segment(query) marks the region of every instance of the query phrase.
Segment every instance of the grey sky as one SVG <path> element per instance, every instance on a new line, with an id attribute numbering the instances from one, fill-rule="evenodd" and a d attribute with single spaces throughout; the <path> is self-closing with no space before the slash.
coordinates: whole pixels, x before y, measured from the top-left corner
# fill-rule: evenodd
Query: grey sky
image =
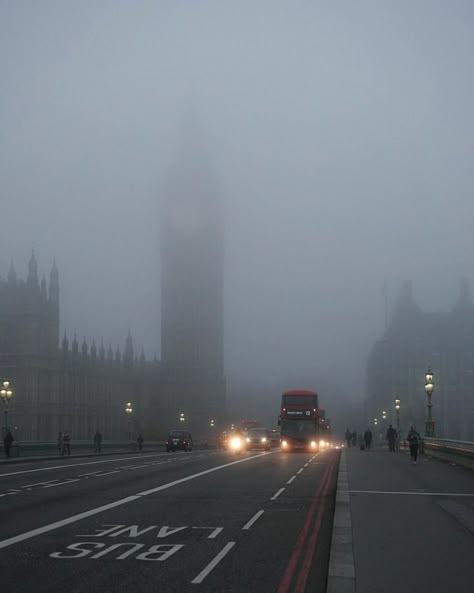
<path id="1" fill-rule="evenodd" d="M 392 301 L 403 279 L 412 277 L 419 304 L 426 309 L 448 308 L 455 302 L 459 276 L 471 276 L 474 268 L 473 121 L 474 5 L 471 1 L 330 2 L 226 1 L 0 1 L 0 174 L 1 192 L 0 275 L 5 275 L 12 257 L 21 276 L 33 246 L 42 271 L 48 272 L 54 256 L 60 271 L 63 331 L 122 345 L 130 325 L 136 349 L 143 345 L 148 357 L 159 351 L 158 201 L 167 170 L 179 157 L 179 148 L 186 139 L 186 120 L 191 110 L 198 117 L 204 143 L 227 210 L 226 321 L 226 367 L 231 393 L 255 384 L 265 391 L 289 386 L 318 387 L 318 381 L 352 397 L 363 392 L 366 352 L 383 330 L 384 316 L 381 288 L 386 277 Z"/>

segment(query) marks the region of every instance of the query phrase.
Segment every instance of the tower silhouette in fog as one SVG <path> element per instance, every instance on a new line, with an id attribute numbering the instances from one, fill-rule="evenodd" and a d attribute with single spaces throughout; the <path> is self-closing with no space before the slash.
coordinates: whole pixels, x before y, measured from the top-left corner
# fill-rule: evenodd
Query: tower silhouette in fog
<path id="1" fill-rule="evenodd" d="M 189 143 L 180 152 L 175 166 L 170 169 L 163 190 L 160 206 L 161 302 L 162 321 L 161 326 L 161 369 L 162 391 L 166 404 L 168 423 L 178 425 L 179 414 L 184 414 L 186 427 L 200 434 L 207 434 L 211 419 L 218 423 L 224 419 L 226 390 L 223 368 L 223 314 L 224 216 L 220 192 L 201 147 Z"/>

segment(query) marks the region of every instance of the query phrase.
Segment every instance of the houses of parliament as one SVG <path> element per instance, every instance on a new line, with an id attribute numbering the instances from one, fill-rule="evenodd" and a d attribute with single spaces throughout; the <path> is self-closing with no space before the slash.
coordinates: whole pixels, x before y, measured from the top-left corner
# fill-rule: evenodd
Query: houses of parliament
<path id="1" fill-rule="evenodd" d="M 53 262 L 48 281 L 40 275 L 35 254 L 29 260 L 26 279 L 18 277 L 13 262 L 5 279 L 0 277 L 0 375 L 11 382 L 14 392 L 8 411 L 8 423 L 17 441 L 53 440 L 60 431 L 69 431 L 73 440 L 90 440 L 98 429 L 106 440 L 124 440 L 130 427 L 125 412 L 126 402 L 132 402 L 133 414 L 131 419 L 134 434 L 141 432 L 149 440 L 164 438 L 167 430 L 182 424 L 197 438 L 206 438 L 211 420 L 218 426 L 224 422 L 226 414 L 226 388 L 223 359 L 223 289 L 224 243 L 222 214 L 216 189 L 208 173 L 194 163 L 168 180 L 164 198 L 160 200 L 161 212 L 159 225 L 161 268 L 161 360 L 149 360 L 135 352 L 130 330 L 122 349 L 108 346 L 60 334 L 60 272 Z M 185 414 L 185 423 L 179 422 L 179 414 Z"/>

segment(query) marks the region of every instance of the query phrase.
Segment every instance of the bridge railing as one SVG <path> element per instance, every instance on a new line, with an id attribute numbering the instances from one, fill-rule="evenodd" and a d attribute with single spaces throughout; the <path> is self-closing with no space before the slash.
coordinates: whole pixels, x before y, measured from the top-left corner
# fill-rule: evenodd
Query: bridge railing
<path id="1" fill-rule="evenodd" d="M 424 437 L 423 440 L 422 449 L 425 454 L 465 466 L 474 469 L 474 442 L 448 439 Z"/>
<path id="2" fill-rule="evenodd" d="M 10 457 L 32 457 L 43 456 L 60 457 L 60 452 L 58 448 L 57 441 L 14 441 L 10 451 Z M 101 454 L 127 452 L 134 452 L 138 451 L 138 444 L 134 441 L 102 441 L 101 446 Z M 76 440 L 71 442 L 70 446 L 72 455 L 76 454 L 94 454 L 95 450 L 95 445 L 91 440 L 85 441 Z M 165 451 L 166 441 L 145 441 L 142 448 L 147 451 Z M 199 449 L 216 448 L 204 441 L 200 442 L 194 442 L 194 448 Z M 3 448 L 0 444 L 0 453 Z"/>
<path id="3" fill-rule="evenodd" d="M 60 452 L 58 448 L 57 441 L 14 441 L 10 453 L 10 457 L 56 456 L 60 456 Z M 101 445 L 101 453 L 126 452 L 133 452 L 138 450 L 137 442 L 132 441 L 103 441 Z M 70 445 L 72 454 L 93 454 L 95 449 L 94 443 L 90 441 L 71 441 Z M 164 448 L 165 442 L 163 441 L 144 442 L 144 448 L 149 449 L 157 449 Z"/>

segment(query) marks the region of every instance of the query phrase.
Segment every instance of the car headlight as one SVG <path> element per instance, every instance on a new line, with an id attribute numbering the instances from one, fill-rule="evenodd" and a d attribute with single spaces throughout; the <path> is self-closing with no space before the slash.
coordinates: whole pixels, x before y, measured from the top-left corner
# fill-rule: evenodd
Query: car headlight
<path id="1" fill-rule="evenodd" d="M 316 443 L 315 441 L 311 441 L 311 448 L 315 448 L 316 447 Z"/>
<path id="2" fill-rule="evenodd" d="M 261 442 L 264 443 L 267 441 L 266 437 L 262 437 Z"/>
<path id="3" fill-rule="evenodd" d="M 241 446 L 241 439 L 237 437 L 230 439 L 230 447 L 233 449 L 239 449 Z"/>
<path id="4" fill-rule="evenodd" d="M 283 448 L 287 448 L 288 446 L 288 444 L 286 440 L 282 440 L 281 444 Z"/>
<path id="5" fill-rule="evenodd" d="M 246 439 L 247 444 L 248 443 L 252 442 L 251 441 L 251 440 L 248 436 Z"/>
<path id="6" fill-rule="evenodd" d="M 319 444 L 321 448 L 327 447 L 326 446 L 327 443 L 323 440 L 320 440 Z"/>

